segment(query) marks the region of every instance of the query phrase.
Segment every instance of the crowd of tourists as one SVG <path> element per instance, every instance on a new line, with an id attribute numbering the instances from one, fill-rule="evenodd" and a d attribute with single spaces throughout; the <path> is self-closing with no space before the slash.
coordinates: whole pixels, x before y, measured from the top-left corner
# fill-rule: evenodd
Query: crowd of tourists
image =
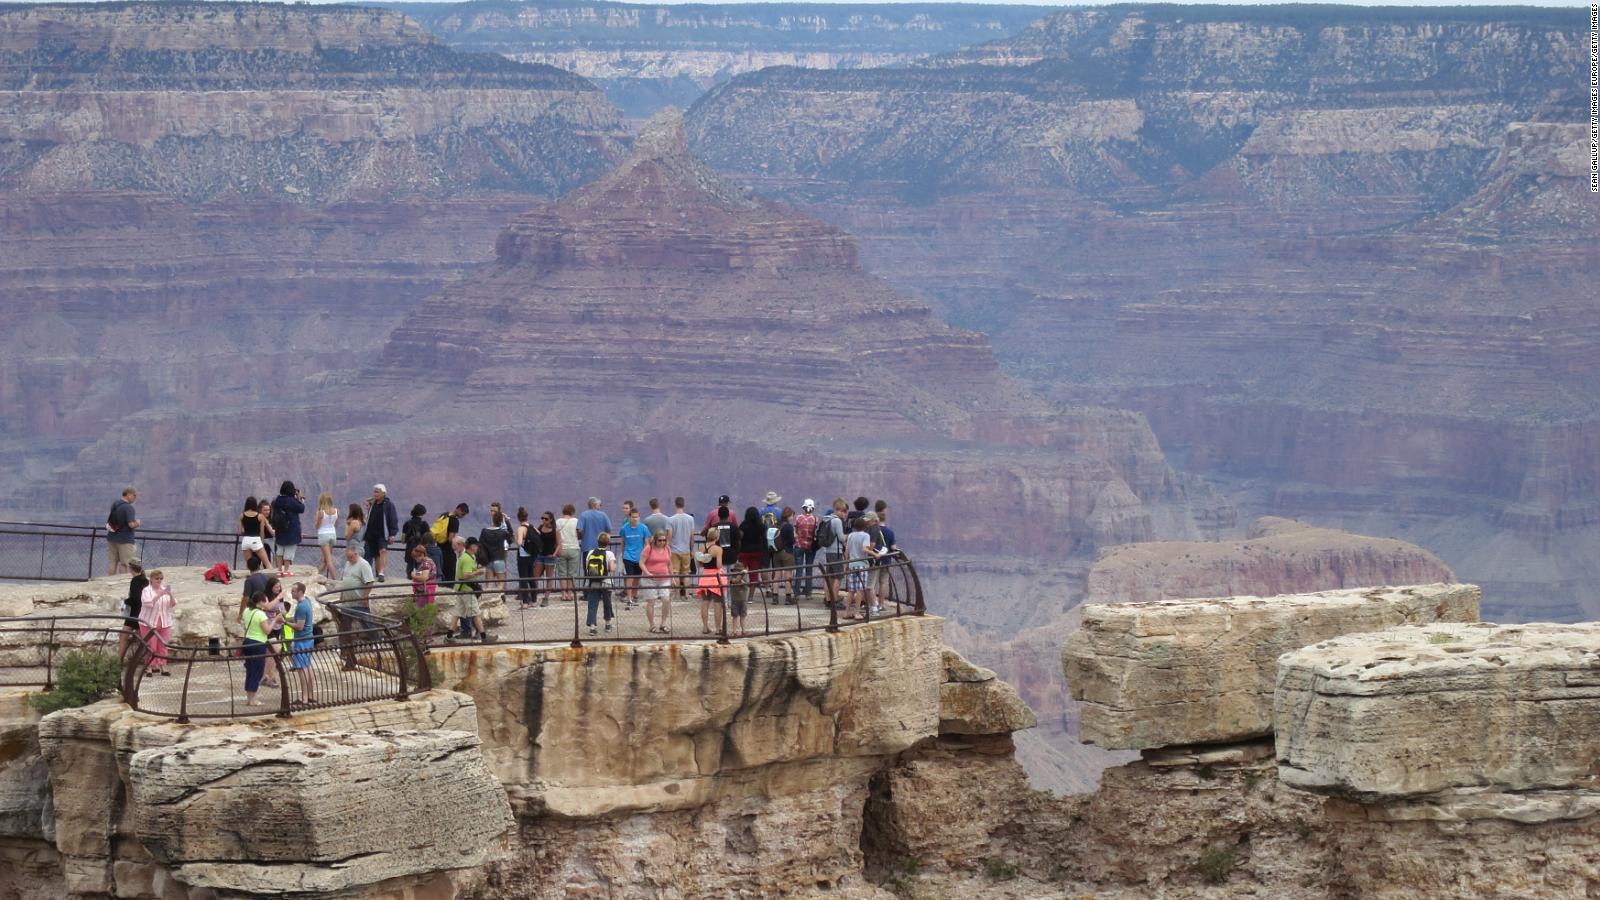
<path id="1" fill-rule="evenodd" d="M 523 506 L 509 514 L 499 501 L 488 504 L 488 521 L 472 536 L 463 530 L 471 506 L 462 501 L 431 520 L 426 506 L 414 505 L 404 520 L 381 482 L 365 500 L 340 509 L 328 492 L 321 493 L 310 512 L 319 572 L 358 615 L 375 585 L 403 576 L 388 567 L 390 548 L 398 543 L 413 600 L 421 608 L 451 596 L 456 621 L 449 640 L 492 640 L 483 623 L 481 601 L 495 592 L 529 610 L 563 602 L 584 603 L 589 635 L 612 631 L 619 603 L 625 611 L 642 605 L 650 633 L 673 634 L 672 603 L 697 603 L 701 634 L 745 635 L 752 597 L 790 606 L 820 600 L 849 620 L 880 611 L 889 563 L 900 555 L 886 500 L 836 498 L 822 510 L 808 497 L 795 509 L 773 490 L 741 510 L 724 494 L 701 519 L 687 512 L 685 498 L 675 496 L 670 514 L 652 497 L 644 508 L 626 500 L 615 520 L 597 497 L 534 516 Z M 314 642 L 315 605 L 303 581 L 286 587 L 306 534 L 307 499 L 292 481 L 284 481 L 274 497 L 248 496 L 234 526 L 247 573 L 240 602 L 247 703 L 256 706 L 259 687 L 279 687 L 265 667 L 271 651 L 287 655 L 299 702 L 314 703 L 309 654 Z M 158 569 L 146 574 L 136 558 L 137 491 L 129 487 L 114 504 L 107 520 L 113 572 L 131 571 L 124 642 L 136 636 L 150 651 L 152 675 L 165 675 L 175 602 Z M 343 566 L 337 566 L 334 550 L 343 538 Z"/>

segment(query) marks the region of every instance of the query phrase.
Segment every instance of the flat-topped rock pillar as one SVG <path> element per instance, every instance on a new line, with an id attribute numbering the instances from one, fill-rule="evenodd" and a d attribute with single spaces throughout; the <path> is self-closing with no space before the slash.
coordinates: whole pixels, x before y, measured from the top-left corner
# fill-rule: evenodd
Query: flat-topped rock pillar
<path id="1" fill-rule="evenodd" d="M 1266 736 L 1273 732 L 1273 700 L 1278 658 L 1283 653 L 1345 634 L 1383 630 L 1397 625 L 1477 621 L 1480 591 L 1473 585 L 1436 584 L 1398 588 L 1355 589 L 1263 598 L 1253 597 L 1171 600 L 1083 607 L 1082 626 L 1067 639 L 1062 661 L 1073 697 L 1081 701 L 1080 736 L 1084 742 L 1115 749 L 1144 749 L 1187 744 L 1243 741 Z"/>
<path id="2" fill-rule="evenodd" d="M 1282 781 L 1300 788 L 1361 800 L 1415 797 L 1454 788 L 1518 791 L 1593 787 L 1600 760 L 1600 625 L 1475 625 L 1409 627 L 1324 641 L 1288 654 L 1280 660 L 1275 701 L 1276 745 Z"/>
<path id="3" fill-rule="evenodd" d="M 1594 776 L 1600 763 L 1600 625 L 1437 624 L 1331 638 L 1281 657 L 1275 705 L 1277 772 L 1282 784 L 1326 795 L 1325 833 L 1339 882 L 1354 896 L 1379 898 L 1484 897 L 1589 897 L 1600 880 L 1600 796 Z"/>

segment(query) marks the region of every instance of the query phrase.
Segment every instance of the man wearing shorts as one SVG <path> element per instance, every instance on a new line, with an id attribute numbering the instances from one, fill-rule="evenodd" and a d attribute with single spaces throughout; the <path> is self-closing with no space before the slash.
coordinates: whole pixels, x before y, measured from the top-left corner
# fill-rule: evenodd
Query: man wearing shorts
<path id="1" fill-rule="evenodd" d="M 314 645 L 314 615 L 312 599 L 307 595 L 304 583 L 296 583 L 291 590 L 293 609 L 289 624 L 293 632 L 291 647 L 291 671 L 295 673 L 299 683 L 299 703 L 308 706 L 314 703 L 311 656 Z"/>
<path id="2" fill-rule="evenodd" d="M 667 519 L 667 528 L 669 537 L 670 563 L 669 567 L 679 599 L 687 599 L 689 578 L 693 571 L 693 537 L 695 530 L 694 517 L 685 511 L 685 498 L 680 496 L 674 499 L 676 513 Z"/>
<path id="3" fill-rule="evenodd" d="M 827 528 L 832 530 L 834 537 L 832 544 L 824 549 L 822 566 L 825 591 L 827 602 L 837 608 L 842 607 L 840 595 L 841 591 L 840 579 L 843 574 L 846 546 L 845 522 L 849 507 L 842 498 L 836 498 L 833 504 L 832 513 L 821 521 L 818 528 Z"/>
<path id="4" fill-rule="evenodd" d="M 137 490 L 130 486 L 123 490 L 118 500 L 113 503 L 107 519 L 107 539 L 110 556 L 108 576 L 130 571 L 129 564 L 137 557 L 136 530 L 140 525 L 133 503 L 137 498 Z"/>

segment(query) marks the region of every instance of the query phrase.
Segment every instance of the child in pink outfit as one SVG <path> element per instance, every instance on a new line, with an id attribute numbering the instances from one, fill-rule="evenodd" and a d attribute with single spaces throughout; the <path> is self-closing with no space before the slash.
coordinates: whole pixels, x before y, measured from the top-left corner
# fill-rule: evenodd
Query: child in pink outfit
<path id="1" fill-rule="evenodd" d="M 175 601 L 160 569 L 149 573 L 150 584 L 143 589 L 139 619 L 141 635 L 150 654 L 148 669 L 154 674 L 169 675 L 167 652 L 174 623 Z"/>

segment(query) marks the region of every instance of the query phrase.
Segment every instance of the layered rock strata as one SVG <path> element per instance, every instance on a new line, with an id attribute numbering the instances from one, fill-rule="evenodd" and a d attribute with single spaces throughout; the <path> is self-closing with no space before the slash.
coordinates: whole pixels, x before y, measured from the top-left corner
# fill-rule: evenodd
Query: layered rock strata
<path id="1" fill-rule="evenodd" d="M 182 725 L 132 712 L 117 699 L 53 714 L 38 722 L 38 742 L 47 767 L 53 825 L 16 849 L 53 846 L 61 860 L 43 876 L 56 895 L 200 898 L 215 890 L 259 896 L 360 887 L 399 894 L 414 888 L 452 891 L 479 878 L 461 859 L 484 860 L 497 848 L 484 829 L 505 824 L 504 797 L 485 770 L 475 740 L 476 719 L 470 698 L 437 690 L 412 700 L 300 713 L 293 720 L 261 719 L 245 724 Z M 380 775 L 406 773 L 429 780 L 404 801 L 392 796 Z M 331 827 L 367 848 L 353 855 L 318 843 L 333 834 Z M 466 834 L 485 836 L 485 844 L 470 852 L 449 842 Z M 308 795 L 302 790 L 336 772 L 339 786 Z M 429 851 L 436 839 L 453 852 L 436 856 Z M 424 807 L 430 821 L 425 828 L 414 819 Z M 400 859 L 390 854 L 396 847 L 408 848 Z M 240 792 L 249 783 L 264 789 Z M 361 737 L 383 731 L 387 738 Z"/>
<path id="2" fill-rule="evenodd" d="M 1285 654 L 1280 662 L 1275 710 L 1278 769 L 1283 782 L 1328 796 L 1326 818 L 1338 880 L 1357 895 L 1386 898 L 1444 896 L 1587 896 L 1600 873 L 1600 790 L 1595 789 L 1595 731 L 1600 705 L 1594 686 L 1596 628 L 1589 625 L 1435 625 L 1340 637 Z"/>
<path id="3" fill-rule="evenodd" d="M 482 488 L 535 508 L 561 508 L 563 483 L 614 496 L 649 497 L 666 484 L 685 496 L 761 496 L 779 471 L 787 481 L 895 498 L 897 514 L 917 522 L 924 547 L 961 542 L 971 549 L 1001 550 L 1008 537 L 974 517 L 938 515 L 936 508 L 954 501 L 1010 508 L 1052 532 L 1057 555 L 1082 556 L 1105 544 L 1150 538 L 1160 522 L 1179 529 L 1216 500 L 1175 477 L 1137 416 L 1045 402 L 1001 372 L 981 337 L 948 325 L 860 269 L 853 240 L 836 229 L 745 193 L 692 159 L 679 118 L 666 115 L 639 135 L 632 158 L 606 177 L 520 219 L 497 240 L 495 263 L 428 302 L 402 323 L 353 386 L 315 395 L 333 405 L 354 393 L 367 399 L 349 425 L 275 419 L 270 439 L 215 417 L 195 426 L 218 437 L 218 447 L 140 448 L 131 422 L 79 456 L 89 466 L 118 465 L 149 473 L 172 471 L 170 450 L 185 461 L 185 479 L 150 487 L 182 497 L 180 504 L 212 518 L 239 484 L 242 465 L 256 473 L 304 470 L 298 436 L 316 435 L 323 473 L 306 488 L 345 490 L 374 465 L 373 447 L 407 447 L 405 464 L 385 478 L 397 497 L 438 496 L 459 490 L 461 470 L 486 473 Z M 540 399 L 539 427 L 531 430 L 513 411 L 533 395 Z M 532 458 L 561 479 L 535 478 L 525 463 Z"/>
<path id="4" fill-rule="evenodd" d="M 1454 582 L 1452 571 L 1436 555 L 1410 542 L 1348 533 L 1275 517 L 1263 517 L 1250 525 L 1246 539 L 1228 541 L 1159 541 L 1110 547 L 1098 554 L 1087 578 L 1085 602 L 1092 604 L 1244 595 L 1265 597 L 1345 588 Z"/>
<path id="5" fill-rule="evenodd" d="M 1049 396 L 1140 410 L 1181 468 L 1213 481 L 1246 516 L 1278 515 L 1421 543 L 1488 592 L 1496 620 L 1579 621 L 1600 615 L 1590 550 L 1596 539 L 1594 317 L 1589 299 L 1600 265 L 1590 234 L 1600 219 L 1600 196 L 1588 192 L 1585 100 L 1566 73 L 1583 67 L 1588 29 L 1580 10 L 1122 7 L 1061 11 L 1015 37 L 917 66 L 856 73 L 770 70 L 735 78 L 690 111 L 694 145 L 711 163 L 862 237 L 865 265 L 958 323 L 990 333 L 1003 366 Z"/>
<path id="6" fill-rule="evenodd" d="M 1474 585 L 1443 585 L 1355 590 L 1266 598 L 1253 597 L 1171 601 L 1084 607 L 1081 628 L 1068 638 L 1061 655 L 1074 700 L 1080 700 L 1080 735 L 1084 741 L 1110 748 L 1140 749 L 1187 744 L 1245 740 L 1271 735 L 1277 659 L 1281 654 L 1335 636 L 1413 624 L 1477 621 L 1480 592 Z"/>
<path id="7" fill-rule="evenodd" d="M 1401 798 L 1467 788 L 1513 792 L 1591 788 L 1600 753 L 1593 737 L 1600 728 L 1600 626 L 1528 625 L 1500 626 L 1485 624 L 1396 628 L 1322 641 L 1285 655 L 1279 662 L 1274 713 L 1282 778 L 1299 787 L 1352 798 Z"/>
<path id="8" fill-rule="evenodd" d="M 291 735 L 230 735 L 137 752 L 130 758 L 128 772 L 135 834 L 145 849 L 177 879 L 195 888 L 260 895 L 330 893 L 433 872 L 442 864 L 469 870 L 494 859 L 513 820 L 503 790 L 486 769 L 475 734 L 459 731 L 375 731 L 362 734 L 302 732 Z M 284 878 L 286 865 L 294 867 L 293 879 Z"/>

